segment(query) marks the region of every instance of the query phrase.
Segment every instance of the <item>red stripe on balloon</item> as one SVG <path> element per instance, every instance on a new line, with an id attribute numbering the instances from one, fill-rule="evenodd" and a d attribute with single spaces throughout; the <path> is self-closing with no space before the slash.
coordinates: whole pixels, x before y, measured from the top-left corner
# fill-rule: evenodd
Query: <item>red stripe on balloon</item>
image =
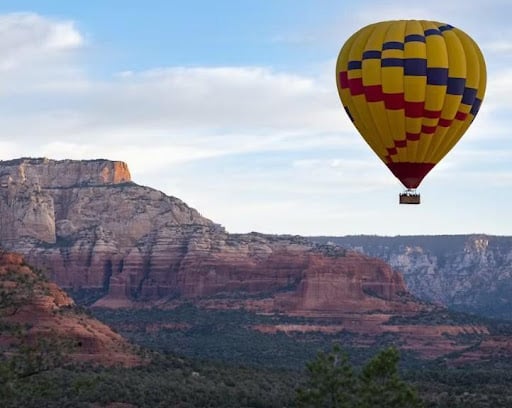
<path id="1" fill-rule="evenodd" d="M 384 98 L 382 90 L 382 85 L 374 85 L 370 86 L 364 86 L 364 90 L 367 102 L 376 102 L 383 101 Z"/>
<path id="2" fill-rule="evenodd" d="M 395 142 L 395 147 L 399 148 L 403 148 L 406 147 L 407 141 L 406 139 L 402 140 L 397 140 L 393 141 Z"/>
<path id="3" fill-rule="evenodd" d="M 406 140 L 412 141 L 416 141 L 419 140 L 420 136 L 420 133 L 416 133 L 406 132 Z"/>
<path id="4" fill-rule="evenodd" d="M 355 96 L 364 94 L 364 89 L 363 85 L 362 78 L 354 78 L 352 79 L 348 79 L 348 83 L 351 94 L 351 95 Z"/>
<path id="5" fill-rule="evenodd" d="M 404 109 L 405 106 L 404 95 L 403 93 L 384 93 L 383 95 L 386 109 L 395 110 Z"/>
<path id="6" fill-rule="evenodd" d="M 453 120 L 451 119 L 440 118 L 438 125 L 444 127 L 449 127 L 451 124 Z"/>
<path id="7" fill-rule="evenodd" d="M 398 153 L 396 148 L 394 147 L 392 148 L 387 148 L 387 151 L 390 156 L 395 155 Z"/>
<path id="8" fill-rule="evenodd" d="M 418 118 L 423 117 L 424 107 L 424 102 L 413 102 L 405 101 L 405 116 L 406 116 L 410 118 Z"/>
<path id="9" fill-rule="evenodd" d="M 466 118 L 468 114 L 463 112 L 458 111 L 455 117 L 456 119 L 460 121 L 464 121 Z"/>
<path id="10" fill-rule="evenodd" d="M 423 115 L 426 118 L 432 119 L 436 119 L 440 117 L 441 113 L 441 111 L 437 111 L 429 110 L 425 109 Z"/>
<path id="11" fill-rule="evenodd" d="M 421 131 L 422 133 L 427 134 L 434 134 L 436 130 L 436 126 L 427 126 L 423 125 Z"/>
<path id="12" fill-rule="evenodd" d="M 434 163 L 415 163 L 403 162 L 401 163 L 388 163 L 386 164 L 392 172 L 402 183 L 405 187 L 410 188 L 417 188 L 423 179 L 427 174 L 435 165 Z"/>
<path id="13" fill-rule="evenodd" d="M 348 72 L 346 71 L 341 71 L 339 74 L 339 79 L 340 87 L 343 89 L 345 89 L 349 87 L 348 78 Z"/>

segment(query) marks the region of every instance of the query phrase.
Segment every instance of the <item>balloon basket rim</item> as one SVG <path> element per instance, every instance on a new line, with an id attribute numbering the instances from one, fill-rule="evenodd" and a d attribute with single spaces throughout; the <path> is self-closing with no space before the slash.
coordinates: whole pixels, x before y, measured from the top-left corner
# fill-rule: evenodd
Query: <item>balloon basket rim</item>
<path id="1" fill-rule="evenodd" d="M 420 194 L 415 191 L 417 190 L 412 189 L 408 189 L 402 193 L 399 194 L 399 204 L 420 204 L 421 200 L 420 199 Z"/>

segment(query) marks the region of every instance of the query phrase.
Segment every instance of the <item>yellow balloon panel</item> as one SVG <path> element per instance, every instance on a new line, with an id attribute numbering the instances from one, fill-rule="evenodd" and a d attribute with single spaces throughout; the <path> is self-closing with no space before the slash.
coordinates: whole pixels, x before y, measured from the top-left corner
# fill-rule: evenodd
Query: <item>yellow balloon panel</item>
<path id="1" fill-rule="evenodd" d="M 419 20 L 401 20 L 376 23 L 362 28 L 347 41 L 340 51 L 336 68 L 338 91 L 345 110 L 363 137 L 378 156 L 402 182 L 407 188 L 416 188 L 425 176 L 455 145 L 467 129 L 478 112 L 485 92 L 486 74 L 484 58 L 476 43 L 464 32 L 444 23 Z"/>

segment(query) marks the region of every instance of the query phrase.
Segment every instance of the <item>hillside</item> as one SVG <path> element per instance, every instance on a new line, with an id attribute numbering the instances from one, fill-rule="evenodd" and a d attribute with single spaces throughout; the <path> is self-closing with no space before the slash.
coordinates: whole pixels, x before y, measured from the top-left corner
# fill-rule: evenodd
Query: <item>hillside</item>
<path id="1" fill-rule="evenodd" d="M 120 335 L 115 333 L 107 326 L 78 309 L 71 298 L 53 283 L 49 282 L 39 273 L 26 264 L 20 255 L 0 251 L 0 328 L 0 349 L 4 357 L 21 348 L 33 347 L 35 352 L 41 349 L 49 358 L 61 357 L 68 362 L 86 362 L 104 365 L 112 365 L 117 364 L 130 366 L 141 363 L 141 359 L 136 355 L 134 350 Z"/>
<path id="2" fill-rule="evenodd" d="M 252 234 L 229 234 L 219 225 L 205 218 L 180 200 L 153 189 L 132 183 L 127 164 L 105 160 L 82 161 L 38 159 L 19 159 L 0 163 L 0 218 L 4 224 L 0 231 L 0 246 L 11 251 L 22 253 L 30 263 L 47 272 L 49 278 L 60 286 L 77 292 L 92 291 L 98 296 L 97 306 L 118 307 L 157 304 L 181 297 L 194 298 L 237 292 L 249 296 L 267 295 L 267 302 L 259 302 L 259 307 L 288 313 L 335 314 L 340 312 L 380 310 L 416 310 L 422 307 L 407 297 L 402 277 L 381 261 L 343 250 L 314 244 L 301 237 Z"/>
<path id="3" fill-rule="evenodd" d="M 324 244 L 329 243 L 339 245 L 383 260 L 402 273 L 409 291 L 419 298 L 441 304 L 452 309 L 479 314 L 483 316 L 510 319 L 512 315 L 512 237 L 504 237 L 475 234 L 469 235 L 435 236 L 405 236 L 389 237 L 369 236 L 313 237 L 313 241 Z"/>
<path id="4" fill-rule="evenodd" d="M 203 217 L 179 199 L 133 182 L 126 164 L 107 160 L 78 161 L 23 158 L 0 163 L 0 247 L 23 254 L 29 263 L 44 271 L 49 279 L 96 308 L 130 308 L 131 323 L 110 320 L 120 330 L 129 332 L 132 326 L 137 333 L 175 334 L 218 333 L 217 324 L 224 325 L 218 318 L 223 311 L 249 313 L 227 331 L 248 339 L 282 334 L 293 337 L 308 348 L 308 338 L 328 340 L 345 339 L 352 347 L 361 348 L 394 344 L 423 358 L 433 359 L 455 354 L 459 362 L 508 356 L 511 348 L 507 337 L 496 338 L 487 324 L 474 320 L 452 319 L 440 308 L 419 301 L 410 295 L 401 274 L 382 260 L 336 246 L 316 243 L 300 236 L 275 236 L 256 233 L 231 235 L 221 226 Z M 174 317 L 190 305 L 208 314 L 206 328 L 193 321 L 177 321 Z M 141 327 L 135 310 L 152 308 L 148 326 Z M 159 314 L 155 308 L 165 312 L 167 321 L 154 320 Z M 495 348 L 487 347 L 491 338 Z"/>

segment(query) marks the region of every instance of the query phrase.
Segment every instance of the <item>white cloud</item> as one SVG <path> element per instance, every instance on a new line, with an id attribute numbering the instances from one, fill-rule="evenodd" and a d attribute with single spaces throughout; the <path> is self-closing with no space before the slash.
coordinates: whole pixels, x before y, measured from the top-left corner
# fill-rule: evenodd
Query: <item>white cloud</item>
<path id="1" fill-rule="evenodd" d="M 510 109 L 510 96 L 512 92 L 512 69 L 508 68 L 504 70 L 491 72 L 488 73 L 488 83 L 485 100 L 486 104 L 496 108 L 506 109 Z"/>
<path id="2" fill-rule="evenodd" d="M 73 22 L 64 22 L 62 23 L 57 23 L 50 26 L 45 39 L 44 44 L 45 48 L 55 50 L 64 50 L 76 48 L 81 46 L 84 44 L 84 40 L 81 34 L 77 31 Z"/>
<path id="3" fill-rule="evenodd" d="M 4 96 L 10 100 L 9 110 L 17 107 L 13 115 L 0 115 L 0 126 L 21 141 L 34 140 L 34 134 L 38 135 L 36 144 L 31 148 L 41 148 L 55 139 L 72 144 L 93 144 L 100 151 L 113 144 L 136 146 L 142 144 L 145 151 L 151 146 L 161 146 L 160 155 L 168 145 L 175 149 L 188 149 L 190 154 L 180 156 L 194 159 L 222 154 L 289 149 L 303 149 L 314 146 L 347 144 L 341 136 L 344 130 L 355 133 L 339 102 L 334 84 L 327 86 L 315 78 L 276 72 L 265 68 L 249 67 L 188 68 L 181 67 L 138 72 L 124 72 L 107 81 L 100 82 L 87 79 L 79 69 L 67 69 L 67 75 L 60 79 L 53 76 L 33 83 L 24 78 L 22 89 L 12 83 L 4 89 Z"/>
<path id="4" fill-rule="evenodd" d="M 499 40 L 492 42 L 485 45 L 486 50 L 487 50 L 494 53 L 498 53 L 500 54 L 505 53 L 509 54 L 512 53 L 512 42 L 510 41 L 502 40 Z"/>
<path id="5" fill-rule="evenodd" d="M 72 50 L 83 45 L 84 41 L 82 36 L 75 27 L 74 23 L 70 21 L 54 21 L 43 17 L 33 13 L 12 13 L 10 14 L 0 15 L 0 54 L 2 57 L 2 61 L 0 65 L 0 70 L 8 70 L 16 68 L 23 64 L 27 64 L 36 59 L 43 59 L 49 54 Z"/>
<path id="6" fill-rule="evenodd" d="M 111 95 L 108 99 L 109 106 L 102 102 L 105 98 L 101 91 L 97 94 L 99 104 L 103 105 L 104 119 L 113 118 L 118 113 L 124 115 L 132 113 L 131 117 L 139 123 L 151 121 L 167 128 L 190 127 L 213 129 L 232 129 L 239 131 L 249 128 L 260 128 L 298 129 L 311 128 L 329 130 L 337 127 L 337 118 L 338 110 L 333 108 L 331 103 L 335 93 L 333 89 L 323 88 L 312 78 L 274 72 L 269 69 L 254 67 L 221 67 L 219 68 L 173 68 L 149 71 L 136 74 L 125 75 L 104 90 Z"/>

